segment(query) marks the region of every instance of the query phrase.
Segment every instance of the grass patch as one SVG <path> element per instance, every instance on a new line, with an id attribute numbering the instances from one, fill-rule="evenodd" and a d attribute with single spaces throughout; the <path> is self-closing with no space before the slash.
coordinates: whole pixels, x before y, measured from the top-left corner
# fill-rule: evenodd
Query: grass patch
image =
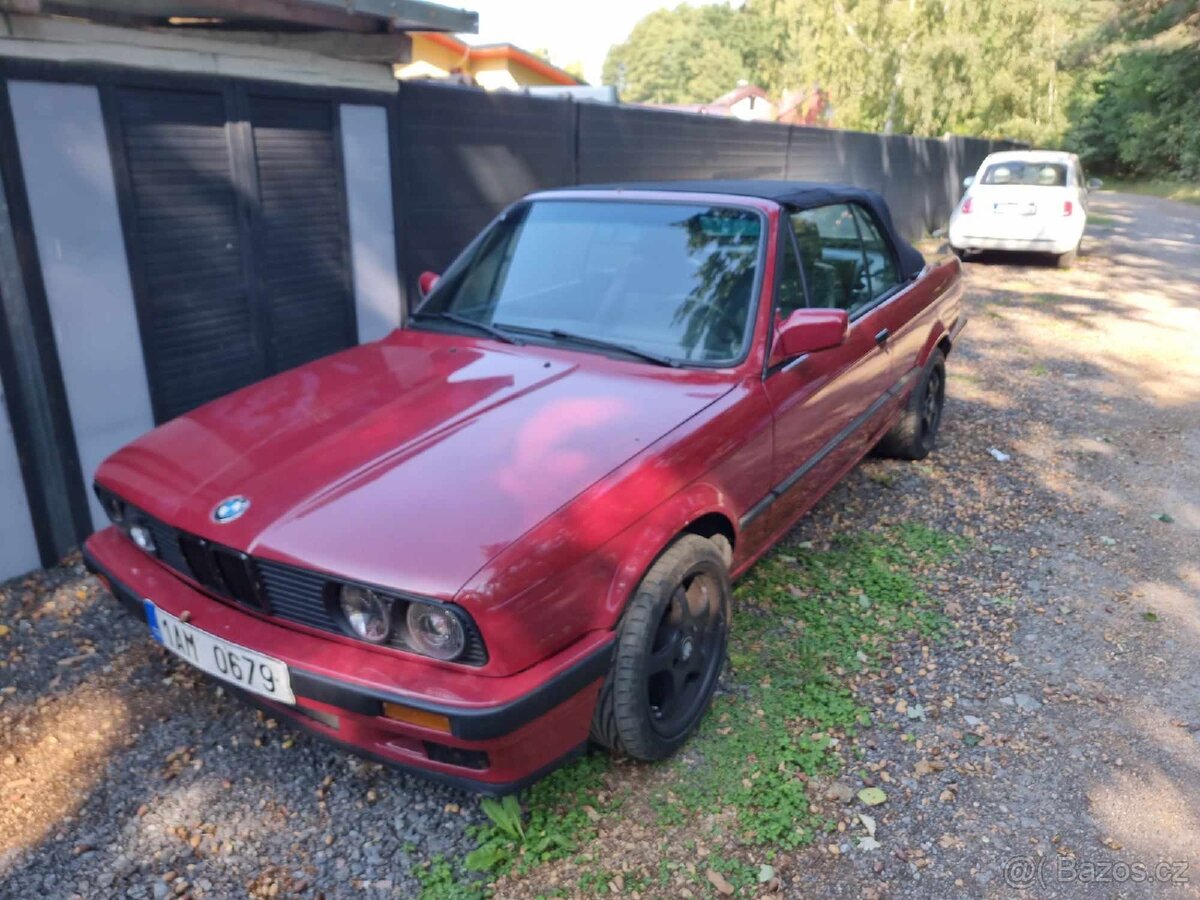
<path id="1" fill-rule="evenodd" d="M 684 874 L 701 897 L 711 892 L 709 869 L 740 890 L 756 886 L 760 863 L 783 851 L 805 844 L 836 825 L 813 807 L 807 779 L 840 771 L 853 753 L 854 737 L 871 722 L 870 710 L 854 695 L 853 680 L 887 664 L 898 641 L 938 636 L 946 622 L 920 586 L 921 571 L 956 551 L 958 540 L 922 526 L 908 525 L 837 538 L 827 551 L 806 546 L 782 547 L 756 566 L 736 587 L 729 655 L 721 690 L 701 727 L 679 756 L 649 771 L 641 766 L 636 791 L 604 755 L 594 755 L 552 775 L 522 795 L 519 827 L 510 814 L 489 802 L 491 823 L 476 830 L 477 845 L 466 865 L 492 875 L 528 873 L 545 861 L 570 859 L 581 892 L 608 892 L 615 860 L 600 847 L 589 848 L 602 823 L 635 822 L 648 831 L 653 860 L 623 872 L 623 886 L 666 890 L 671 879 Z M 487 887 L 460 871 L 457 894 L 446 893 L 456 880 L 448 863 L 435 861 L 422 878 L 425 899 L 487 896 Z M 673 860 L 689 858 L 697 840 L 713 851 L 699 868 L 677 865 Z"/>
<path id="2" fill-rule="evenodd" d="M 1042 363 L 1035 363 L 1030 369 L 1031 374 L 1038 377 L 1046 377 L 1049 373 L 1049 369 Z"/>
<path id="3" fill-rule="evenodd" d="M 1196 204 L 1200 204 L 1200 184 L 1168 180 L 1139 180 L 1131 181 L 1105 180 L 1105 190 L 1154 196 Z"/>
<path id="4" fill-rule="evenodd" d="M 1115 217 L 1089 212 L 1087 218 L 1087 225 L 1091 226 L 1094 225 L 1109 227 L 1118 224 L 1119 220 Z"/>
<path id="5" fill-rule="evenodd" d="M 779 552 L 758 565 L 737 589 L 729 663 L 723 680 L 730 690 L 718 697 L 690 749 L 704 761 L 696 766 L 681 758 L 671 763 L 679 778 L 675 796 L 685 819 L 732 809 L 741 845 L 790 848 L 809 841 L 831 824 L 811 813 L 805 781 L 800 778 L 834 772 L 842 763 L 836 748 L 870 722 L 869 710 L 857 702 L 846 675 L 878 669 L 898 639 L 915 635 L 929 636 L 940 630 L 942 620 L 918 586 L 913 569 L 952 550 L 952 541 L 925 528 L 909 526 L 839 539 L 829 551 Z"/>

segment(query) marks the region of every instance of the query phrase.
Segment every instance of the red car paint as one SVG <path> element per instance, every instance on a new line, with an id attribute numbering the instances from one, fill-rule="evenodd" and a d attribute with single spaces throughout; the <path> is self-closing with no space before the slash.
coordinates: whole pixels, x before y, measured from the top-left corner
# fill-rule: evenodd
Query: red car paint
<path id="1" fill-rule="evenodd" d="M 622 198 L 741 205 L 765 212 L 767 244 L 751 349 L 743 363 L 727 369 L 669 368 L 572 349 L 503 344 L 486 337 L 406 329 L 256 384 L 168 423 L 114 454 L 97 472 L 97 483 L 169 525 L 261 558 L 454 603 L 471 614 L 487 647 L 488 661 L 478 668 L 443 662 L 278 620 L 213 597 L 137 548 L 115 527 L 94 535 L 85 545 L 88 561 L 132 607 L 141 597 L 203 629 L 355 691 L 457 716 L 494 713 L 487 726 L 462 725 L 473 737 L 448 736 L 297 693 L 297 710 L 273 706 L 282 715 L 314 711 L 338 716 L 338 730 L 304 716 L 299 723 L 380 758 L 486 789 L 506 789 L 539 773 L 584 743 L 613 631 L 630 593 L 657 555 L 682 531 L 720 526 L 734 536 L 733 577 L 744 572 L 889 429 L 931 350 L 962 326 L 960 265 L 953 257 L 931 265 L 895 295 L 849 324 L 844 342 L 773 367 L 775 264 L 782 210 L 771 200 L 723 195 L 622 191 Z M 481 771 L 435 762 L 422 748 L 426 739 L 489 754 Z M 212 509 L 233 494 L 253 498 L 245 515 L 227 524 L 213 523 Z M 775 485 L 816 460 L 775 502 L 763 504 Z M 582 192 L 555 192 L 557 197 L 596 196 Z"/>

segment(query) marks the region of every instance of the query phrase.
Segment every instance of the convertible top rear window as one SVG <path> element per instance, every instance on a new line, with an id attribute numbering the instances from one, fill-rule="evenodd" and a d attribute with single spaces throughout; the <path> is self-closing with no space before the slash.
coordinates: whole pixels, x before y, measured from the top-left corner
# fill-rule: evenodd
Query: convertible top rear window
<path id="1" fill-rule="evenodd" d="M 688 203 L 548 199 L 522 204 L 492 226 L 469 255 L 447 273 L 417 315 L 423 328 L 449 313 L 523 338 L 571 344 L 572 335 L 683 363 L 729 365 L 743 357 L 748 343 L 764 227 L 761 213 L 747 208 Z M 596 349 L 575 341 L 577 349 Z"/>

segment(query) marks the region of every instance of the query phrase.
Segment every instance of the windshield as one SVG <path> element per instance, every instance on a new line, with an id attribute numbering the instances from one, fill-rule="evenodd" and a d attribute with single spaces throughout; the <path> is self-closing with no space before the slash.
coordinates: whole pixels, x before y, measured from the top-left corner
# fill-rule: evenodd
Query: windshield
<path id="1" fill-rule="evenodd" d="M 734 363 L 745 353 L 760 251 L 762 220 L 757 212 L 740 208 L 668 203 L 571 200 L 540 200 L 515 207 L 477 242 L 472 251 L 446 274 L 417 313 L 420 327 L 456 328 L 455 319 L 469 319 L 524 339 L 545 339 L 593 352 L 630 350 L 632 354 L 710 365 Z"/>
<path id="2" fill-rule="evenodd" d="M 1066 165 L 1061 164 L 1043 163 L 1015 160 L 987 166 L 981 184 L 990 185 L 1022 185 L 1064 187 L 1067 183 Z"/>

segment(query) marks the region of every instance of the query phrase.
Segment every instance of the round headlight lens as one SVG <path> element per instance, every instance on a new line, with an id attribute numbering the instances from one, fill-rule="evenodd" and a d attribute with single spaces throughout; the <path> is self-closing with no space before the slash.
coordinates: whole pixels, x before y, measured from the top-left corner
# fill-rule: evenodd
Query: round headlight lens
<path id="1" fill-rule="evenodd" d="M 359 637 L 373 643 L 382 643 L 387 639 L 391 626 L 391 617 L 390 602 L 385 600 L 374 592 L 363 588 L 347 585 L 342 588 L 340 599 L 341 610 L 352 631 Z"/>
<path id="2" fill-rule="evenodd" d="M 129 529 L 129 535 L 135 544 L 148 553 L 155 553 L 157 549 L 153 536 L 149 528 L 142 524 L 134 524 Z"/>
<path id="3" fill-rule="evenodd" d="M 451 660 L 461 655 L 465 647 L 466 636 L 459 618 L 447 609 L 422 603 L 411 603 L 408 608 L 406 619 L 409 643 L 420 653 L 442 660 Z"/>

